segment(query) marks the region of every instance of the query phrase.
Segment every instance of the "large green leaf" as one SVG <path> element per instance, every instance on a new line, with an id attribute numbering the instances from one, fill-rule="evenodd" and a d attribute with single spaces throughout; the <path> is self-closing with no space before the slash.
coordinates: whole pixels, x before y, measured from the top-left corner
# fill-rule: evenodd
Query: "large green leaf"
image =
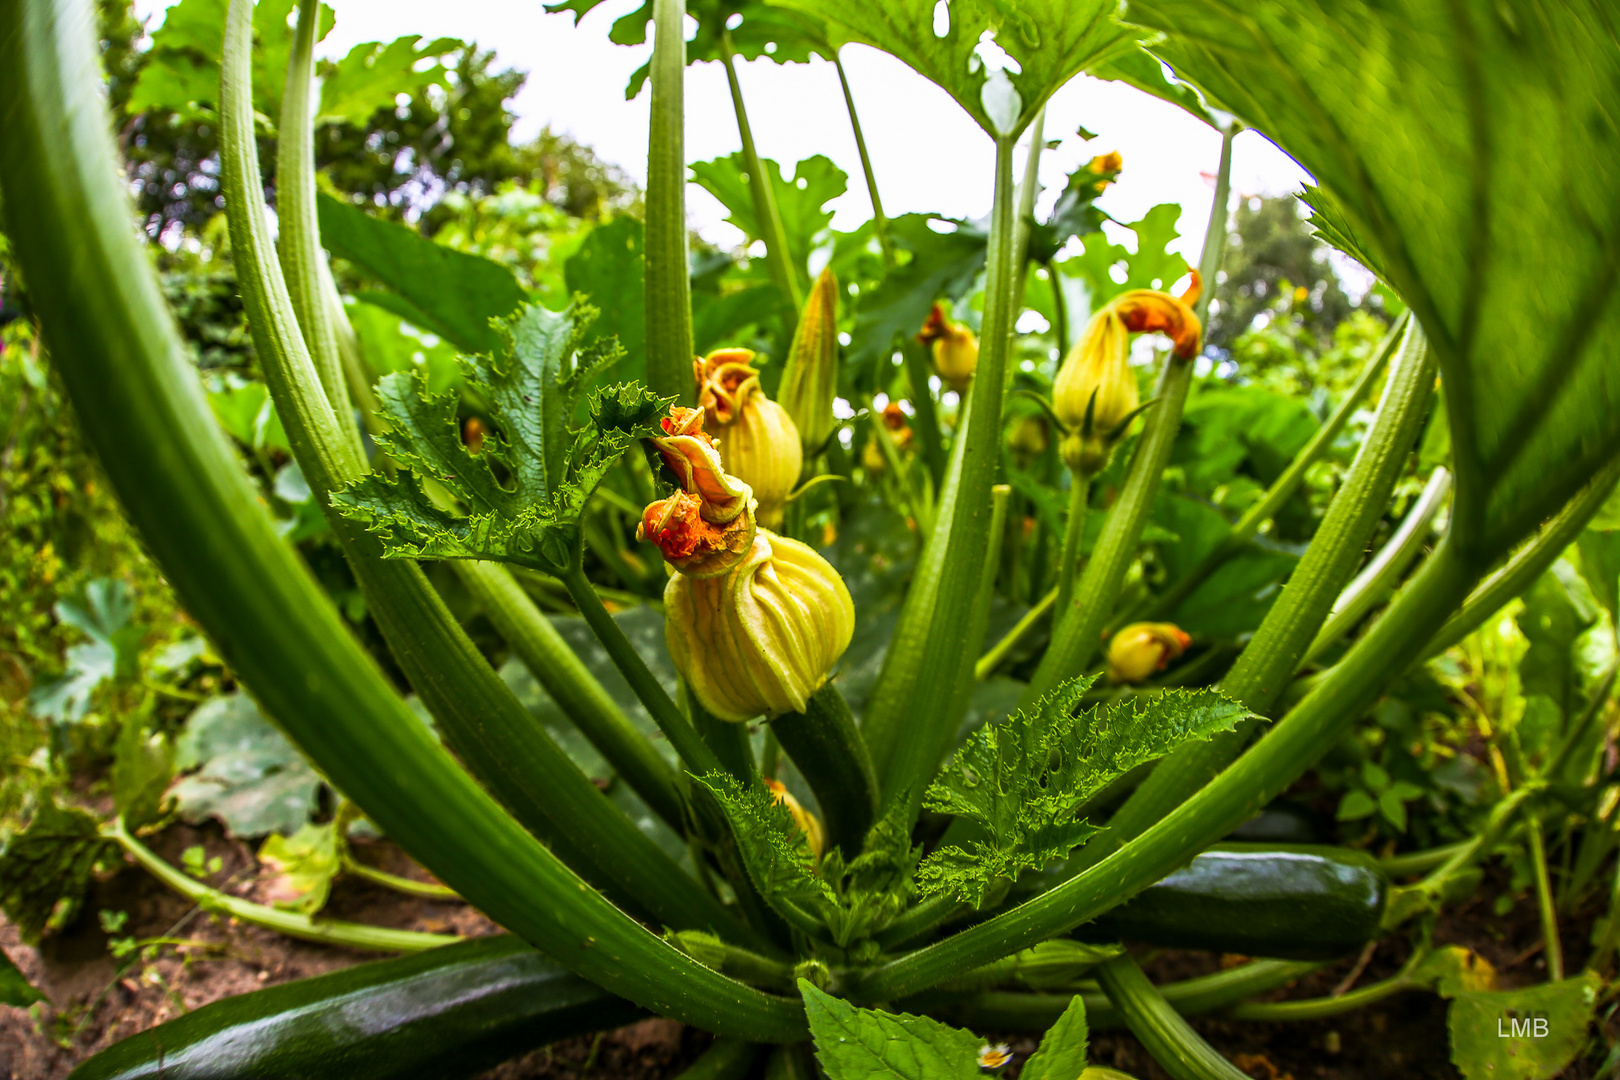
<path id="1" fill-rule="evenodd" d="M 770 159 L 762 159 L 760 163 L 771 184 L 790 260 L 802 279 L 808 281 L 808 258 L 817 241 L 834 217 L 827 204 L 845 193 L 848 176 L 824 155 L 816 155 L 798 162 L 792 178 L 783 178 L 781 167 Z M 728 211 L 727 221 L 743 232 L 750 242 L 764 239 L 749 186 L 750 180 L 742 152 L 710 161 L 691 164 L 692 179 L 718 199 Z"/>
<path id="2" fill-rule="evenodd" d="M 906 214 L 890 220 L 889 230 L 896 247 L 910 257 L 886 275 L 881 284 L 861 295 L 848 363 L 864 376 L 878 359 L 890 353 L 896 336 L 919 333 L 934 301 L 942 296 L 955 300 L 969 293 L 982 271 L 987 257 L 987 235 L 978 224 L 924 214 Z"/>
<path id="3" fill-rule="evenodd" d="M 466 352 L 493 354 L 502 346 L 501 335 L 490 322 L 511 315 L 528 297 L 508 268 L 485 258 L 440 246 L 407 226 L 374 218 L 354 206 L 322 193 L 317 199 L 322 244 L 392 290 L 389 294 L 367 295 L 366 300 L 388 307 L 423 329 L 432 331 Z M 389 303 L 389 298 L 403 300 L 405 304 Z"/>
<path id="4" fill-rule="evenodd" d="M 100 835 L 95 818 L 76 807 L 58 807 L 47 792 L 29 825 L 11 838 L 0 854 L 0 910 L 18 929 L 24 943 L 36 943 L 47 926 L 70 923 L 84 897 L 97 865 L 107 853 L 111 843 Z"/>
<path id="5" fill-rule="evenodd" d="M 778 63 L 808 62 L 812 55 L 832 59 L 840 42 L 824 23 L 805 12 L 789 11 L 755 0 L 692 0 L 686 4 L 686 14 L 698 22 L 696 33 L 686 43 L 686 63 L 721 61 L 723 56 L 722 29 L 730 27 L 731 45 L 737 56 L 748 61 L 763 57 Z M 648 0 L 639 8 L 614 21 L 609 40 L 625 45 L 641 45 L 647 42 L 647 28 L 653 17 L 653 0 Z M 548 13 L 573 13 L 576 23 L 603 0 L 569 0 L 545 6 Z M 626 88 L 626 100 L 636 97 L 646 82 L 650 67 L 650 63 L 634 71 Z"/>
<path id="6" fill-rule="evenodd" d="M 1561 981 L 1509 991 L 1461 991 L 1454 997 L 1448 1014 L 1453 1060 L 1467 1080 L 1550 1080 L 1570 1065 L 1585 1044 L 1602 980 L 1594 972 Z"/>
<path id="7" fill-rule="evenodd" d="M 982 1075 L 977 1061 L 982 1041 L 970 1032 L 948 1026 L 931 1018 L 858 1007 L 825 993 L 801 978 L 799 983 L 816 1049 L 817 1059 L 831 1080 L 975 1080 Z"/>
<path id="8" fill-rule="evenodd" d="M 1013 136 L 1023 130 L 1052 93 L 1082 69 L 1133 48 L 1136 37 L 1112 18 L 1118 6 L 1111 0 L 953 0 L 946 8 L 917 0 L 773 0 L 780 5 L 825 20 L 836 34 L 886 50 L 947 91 L 993 137 Z M 980 40 L 987 30 L 1014 61 L 1003 76 L 991 72 L 981 55 Z M 949 26 L 940 26 L 935 15 L 947 10 Z"/>
<path id="9" fill-rule="evenodd" d="M 264 717 L 252 697 L 240 692 L 208 700 L 193 712 L 175 746 L 174 767 L 182 771 L 196 770 L 178 781 L 171 789 L 182 817 L 195 824 L 216 816 L 235 837 L 254 837 L 273 832 L 292 833 L 304 825 L 318 806 L 320 777 L 280 730 Z"/>
<path id="10" fill-rule="evenodd" d="M 616 337 L 625 354 L 604 377 L 616 382 L 645 379 L 644 273 L 643 226 L 636 218 L 622 216 L 593 229 L 563 265 L 564 282 L 570 293 L 586 295 L 601 314 L 589 333 L 591 338 Z"/>
<path id="11" fill-rule="evenodd" d="M 1183 745 L 1232 729 L 1249 711 L 1214 690 L 1172 691 L 1149 698 L 1136 697 L 1094 707 L 1076 717 L 1075 711 L 1095 676 L 1072 680 L 1028 710 L 975 732 L 940 772 L 924 799 L 926 808 L 965 819 L 980 828 L 984 838 L 935 850 L 923 863 L 918 877 L 925 893 L 950 893 L 965 901 L 979 904 L 996 881 L 1016 879 L 1023 870 L 1038 870 L 1069 853 L 1101 830 L 1079 815 L 1087 803 L 1132 768 L 1167 755 Z"/>
<path id="12" fill-rule="evenodd" d="M 658 421 L 669 403 L 636 384 L 616 384 L 589 395 L 587 424 L 577 429 L 572 422 L 592 376 L 619 355 L 613 341 L 586 341 L 595 310 L 575 305 L 560 313 L 529 305 L 497 327 L 503 342 L 494 354 L 460 359 L 467 385 L 483 399 L 493 429 L 476 452 L 462 443 L 458 419 L 459 393 L 432 394 L 422 374 L 391 373 L 377 384 L 381 411 L 391 428 L 378 442 L 413 475 L 370 473 L 332 497 L 342 513 L 366 522 L 382 539 L 386 557 L 472 558 L 514 562 L 555 573 L 567 571 L 577 544 L 577 522 L 587 500 L 605 474 L 636 438 L 659 433 Z M 426 478 L 462 502 L 461 508 L 449 509 L 422 486 Z"/>
<path id="13" fill-rule="evenodd" d="M 1620 448 L 1620 370 L 1613 344 L 1620 329 L 1620 99 L 1620 61 L 1614 7 L 1606 0 L 1541 3 L 1519 0 L 1131 0 L 1126 17 L 1169 35 L 1154 48 L 1174 69 L 1276 142 L 1314 175 L 1319 187 L 1307 193 L 1324 236 L 1384 277 L 1419 318 L 1442 368 L 1457 469 L 1453 544 L 1476 565 L 1488 563 L 1560 505 Z"/>
<path id="14" fill-rule="evenodd" d="M 424 44 L 419 35 L 406 35 L 388 43 L 368 42 L 355 45 L 340 61 L 323 65 L 317 123 L 347 123 L 360 127 L 380 108 L 393 108 L 399 93 L 414 95 L 430 85 L 444 85 L 448 71 L 442 63 L 434 62 L 465 47 L 462 41 L 452 38 L 438 38 Z"/>

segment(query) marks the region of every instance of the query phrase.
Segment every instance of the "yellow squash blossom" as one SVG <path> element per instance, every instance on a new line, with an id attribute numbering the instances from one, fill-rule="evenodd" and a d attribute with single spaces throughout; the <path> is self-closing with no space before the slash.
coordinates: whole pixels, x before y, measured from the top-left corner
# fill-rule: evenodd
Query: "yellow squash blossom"
<path id="1" fill-rule="evenodd" d="M 726 471 L 748 485 L 758 501 L 759 521 L 767 527 L 779 527 L 787 497 L 795 487 L 802 469 L 803 452 L 799 433 L 787 410 L 766 396 L 760 386 L 759 372 L 750 365 L 755 353 L 746 349 L 717 350 L 694 364 L 702 407 Z"/>
<path id="2" fill-rule="evenodd" d="M 1137 623 L 1126 626 L 1115 635 L 1108 648 L 1107 661 L 1110 677 L 1116 683 L 1139 684 L 1180 657 L 1191 643 L 1191 637 L 1172 623 Z"/>
<path id="3" fill-rule="evenodd" d="M 941 378 L 959 393 L 964 390 L 976 370 L 979 348 L 977 337 L 966 325 L 949 320 L 942 304 L 935 302 L 917 340 L 930 348 L 935 367 Z"/>

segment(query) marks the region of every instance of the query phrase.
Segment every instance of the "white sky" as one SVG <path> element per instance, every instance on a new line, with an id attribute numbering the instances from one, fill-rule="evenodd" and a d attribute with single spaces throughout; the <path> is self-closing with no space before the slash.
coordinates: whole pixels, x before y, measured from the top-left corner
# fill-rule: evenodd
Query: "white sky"
<path id="1" fill-rule="evenodd" d="M 499 67 L 517 67 L 530 77 L 513 104 L 519 119 L 514 137 L 527 138 L 546 126 L 572 135 L 640 181 L 645 179 L 648 91 L 628 103 L 622 94 L 628 78 L 650 55 L 650 46 L 618 47 L 606 38 L 613 19 L 640 6 L 639 0 L 607 0 L 574 28 L 571 15 L 546 15 L 539 0 L 329 0 L 338 15 L 335 27 L 320 47 L 324 55 L 340 56 L 356 43 L 413 34 L 458 37 L 497 51 Z M 1126 163 L 1121 178 L 1098 203 L 1122 221 L 1134 221 L 1159 202 L 1181 203 L 1180 239 L 1173 246 L 1195 263 L 1207 221 L 1219 151 L 1219 134 L 1175 107 L 1128 87 L 1081 76 L 1056 93 L 1047 110 L 1046 137 L 1064 141 L 1042 158 L 1043 205 L 1051 206 L 1071 170 L 1097 153 L 1119 149 Z M 977 217 L 989 212 L 994 150 L 990 140 L 945 93 L 890 56 L 856 44 L 842 52 L 887 213 L 930 211 L 956 217 Z M 740 64 L 739 76 L 759 151 L 787 166 L 814 153 L 826 154 L 850 175 L 849 193 L 835 203 L 835 228 L 851 229 L 870 213 L 865 187 L 835 69 L 829 62 L 782 66 L 765 60 Z M 715 62 L 689 66 L 686 84 L 686 157 L 691 162 L 733 153 L 740 144 L 723 68 Z M 1296 191 L 1308 177 L 1298 165 L 1258 134 L 1246 131 L 1234 142 L 1233 197 Z M 717 201 L 694 184 L 688 187 L 689 221 L 707 238 L 728 247 L 740 241 Z M 161 14 L 167 0 L 136 0 L 138 15 Z M 1082 125 L 1099 136 L 1085 144 L 1073 132 Z"/>

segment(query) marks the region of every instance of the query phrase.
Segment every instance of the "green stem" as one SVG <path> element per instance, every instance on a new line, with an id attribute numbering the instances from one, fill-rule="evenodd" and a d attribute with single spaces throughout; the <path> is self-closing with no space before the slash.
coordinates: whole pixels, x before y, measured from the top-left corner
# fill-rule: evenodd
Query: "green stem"
<path id="1" fill-rule="evenodd" d="M 1174 1080 L 1248 1080 L 1246 1073 L 1241 1072 L 1210 1046 L 1162 996 L 1130 956 L 1121 956 L 1096 968 L 1098 981 L 1135 1036 Z"/>
<path id="2" fill-rule="evenodd" d="M 716 1040 L 700 1058 L 680 1073 L 678 1080 L 740 1080 L 748 1074 L 763 1049 L 759 1044 L 740 1040 L 722 1038 Z"/>
<path id="3" fill-rule="evenodd" d="M 1013 321 L 1022 313 L 1027 287 L 1028 261 L 1026 257 L 1028 236 L 1033 219 L 1034 204 L 1039 190 L 1038 175 L 1040 157 L 1044 148 L 1045 106 L 1035 114 L 1029 128 L 1030 140 L 1027 150 L 1024 173 L 1019 186 L 1018 205 L 1015 223 L 1015 255 L 1017 270 L 1013 298 Z"/>
<path id="4" fill-rule="evenodd" d="M 1434 361 L 1415 322 L 1411 323 L 1390 375 L 1377 416 L 1341 488 L 1283 592 L 1221 684 L 1222 690 L 1261 716 L 1271 713 L 1346 580 L 1351 576 L 1383 514 L 1420 429 L 1434 386 Z M 1110 829 L 1077 855 L 1076 867 L 1093 865 L 1147 828 L 1234 761 L 1253 733 L 1254 720 L 1208 741 L 1187 746 L 1162 761 L 1110 821 Z M 1379 687 L 1391 673 L 1380 672 L 1372 676 Z"/>
<path id="5" fill-rule="evenodd" d="M 1074 470 L 1071 474 L 1069 509 L 1059 567 L 1059 580 L 1055 596 L 1055 608 L 1059 611 L 1068 611 L 1072 603 L 1075 577 L 1080 560 L 1088 508 L 1091 476 Z"/>
<path id="6" fill-rule="evenodd" d="M 1466 637 L 1509 602 L 1530 587 L 1575 540 L 1612 494 L 1620 477 L 1620 457 L 1598 472 L 1576 498 L 1569 503 L 1531 540 L 1514 553 L 1502 567 L 1483 580 L 1468 597 L 1458 612 L 1444 624 L 1419 654 L 1424 660 L 1440 654 Z"/>
<path id="7" fill-rule="evenodd" d="M 1012 330 L 1013 289 L 1017 272 L 1011 139 L 997 141 L 995 193 L 988 244 L 987 279 L 979 361 L 963 423 L 952 449 L 934 528 L 917 568 L 863 721 L 863 730 L 882 784 L 885 807 L 904 798 L 914 814 L 926 784 L 958 727 L 967 701 L 959 691 L 981 645 L 963 635 L 982 587 L 982 558 L 989 545 L 993 507 L 991 492 L 1000 458 L 1001 419 Z"/>
<path id="8" fill-rule="evenodd" d="M 1333 412 L 1268 489 L 1262 499 L 1242 515 L 1225 538 L 1181 579 L 1147 608 L 1133 615 L 1128 621 L 1153 621 L 1169 617 L 1213 572 L 1243 550 L 1264 525 L 1274 517 L 1294 494 L 1310 469 L 1332 445 L 1382 374 L 1401 343 L 1411 318 L 1410 313 L 1403 313 L 1388 330 L 1354 384 Z"/>
<path id="9" fill-rule="evenodd" d="M 754 760 L 748 724 L 727 721 L 714 717 L 691 691 L 691 687 L 683 682 L 681 689 L 683 703 L 696 731 L 722 764 L 725 771 L 745 787 L 756 785 L 761 775 Z"/>
<path id="10" fill-rule="evenodd" d="M 1060 363 L 1070 347 L 1068 328 L 1067 303 L 1056 267 L 1049 260 L 1044 266 L 1052 292 L 1054 316 L 1053 330 L 1059 353 Z"/>
<path id="11" fill-rule="evenodd" d="M 877 937 L 878 944 L 885 950 L 891 950 L 912 940 L 935 927 L 972 909 L 954 898 L 953 894 L 938 894 L 906 910 L 892 921 Z"/>
<path id="12" fill-rule="evenodd" d="M 1344 589 L 1335 603 L 1325 623 L 1299 662 L 1303 668 L 1347 633 L 1377 604 L 1393 592 L 1401 577 L 1426 544 L 1430 527 L 1449 494 L 1452 486 L 1450 473 L 1442 467 L 1436 469 L 1416 502 L 1391 538 Z"/>
<path id="13" fill-rule="evenodd" d="M 723 770 L 722 764 L 650 670 L 603 605 L 580 567 L 575 566 L 562 576 L 562 580 L 584 619 L 647 711 L 689 771 L 698 776 Z"/>
<path id="14" fill-rule="evenodd" d="M 85 0 L 18 0 L 0 16 L 0 140 L 6 235 L 29 282 L 30 300 L 79 419 L 127 513 L 181 601 L 229 666 L 326 778 L 358 803 L 372 821 L 470 903 L 581 975 L 651 1010 L 740 1038 L 802 1040 L 807 1030 L 800 1003 L 759 993 L 686 959 L 595 893 L 471 781 L 399 697 L 296 553 L 279 539 L 266 509 L 210 411 L 145 251 L 129 228 L 129 205 L 99 88 L 102 80 L 91 5 Z M 245 10 L 235 30 L 239 44 L 249 28 Z"/>
<path id="15" fill-rule="evenodd" d="M 308 345 L 321 384 L 335 416 L 348 419 L 350 409 L 337 334 L 322 273 L 325 257 L 318 240 L 313 119 L 314 51 L 320 7 L 319 0 L 298 0 L 298 17 L 289 54 L 278 134 L 276 181 L 280 259 L 299 326 Z"/>
<path id="16" fill-rule="evenodd" d="M 1321 967 L 1318 963 L 1274 960 L 1254 960 L 1242 966 L 1160 986 L 1159 994 L 1183 1016 L 1196 1016 L 1220 1011 L 1235 1003 L 1282 987 Z M 983 1029 L 1028 1031 L 1048 1029 L 1071 1003 L 1072 994 L 989 991 L 967 995 L 928 994 L 913 1000 L 920 1003 L 950 1002 L 944 1006 L 929 1009 Z M 1093 1031 L 1121 1027 L 1124 1019 L 1105 994 L 1083 986 L 1081 997 L 1085 1005 L 1088 1025 Z"/>
<path id="17" fill-rule="evenodd" d="M 1575 722 L 1569 728 L 1562 741 L 1548 761 L 1542 775 L 1554 782 L 1564 779 L 1564 772 L 1592 728 L 1594 722 L 1607 705 L 1620 670 L 1620 659 L 1611 662 L 1599 677 L 1586 706 Z M 1573 777 L 1571 782 L 1582 784 L 1584 777 Z"/>
<path id="18" fill-rule="evenodd" d="M 974 676 L 981 681 L 991 675 L 1010 652 L 1037 623 L 1054 608 L 1058 598 L 1058 588 L 1050 590 L 989 650 L 978 660 Z"/>
<path id="19" fill-rule="evenodd" d="M 260 174 L 251 98 L 252 7 L 246 0 L 232 0 L 221 67 L 220 149 L 222 180 L 236 272 L 262 370 L 298 462 L 345 553 L 367 605 L 403 671 L 469 770 L 531 831 L 549 843 L 565 862 L 614 898 L 680 928 L 720 926 L 728 933 L 747 934 L 725 909 L 599 791 L 496 674 L 413 561 L 383 559 L 379 539 L 333 507 L 329 495 L 364 475 L 367 469 L 353 424 L 333 411 L 298 325 L 288 286 L 273 257 L 258 179 Z M 309 272 L 292 282 L 300 291 L 314 289 L 305 306 L 318 320 L 328 313 L 318 273 Z M 294 234 L 314 224 L 313 214 L 282 221 L 283 242 L 296 245 Z M 308 248 L 319 251 L 319 238 L 305 238 Z"/>
<path id="20" fill-rule="evenodd" d="M 858 854 L 878 807 L 878 786 L 872 762 L 845 700 L 838 688 L 829 681 L 812 695 L 804 712 L 783 714 L 770 721 L 770 727 L 815 794 L 830 844 L 841 849 L 848 860 Z"/>
<path id="21" fill-rule="evenodd" d="M 1535 813 L 1528 814 L 1527 826 L 1542 933 L 1549 980 L 1554 983 L 1564 979 L 1564 964 L 1557 919 L 1557 913 L 1550 880 L 1544 839 L 1539 818 Z"/>
<path id="22" fill-rule="evenodd" d="M 392 929 L 335 920 L 318 919 L 237 898 L 193 879 L 171 866 L 142 844 L 129 832 L 121 817 L 102 826 L 102 834 L 114 840 L 142 866 L 167 887 L 187 897 L 206 910 L 221 912 L 246 923 L 262 927 L 299 939 L 368 950 L 391 952 L 416 952 L 463 940 L 458 936 Z"/>
<path id="23" fill-rule="evenodd" d="M 1620 945 L 1620 863 L 1617 863 L 1610 894 L 1607 921 L 1602 937 L 1596 944 L 1583 970 L 1602 972 L 1606 970 L 1611 957 L 1615 955 L 1617 945 Z"/>
<path id="24" fill-rule="evenodd" d="M 510 647 L 565 714 L 646 804 L 678 833 L 684 831 L 685 803 L 676 786 L 676 774 L 637 729 L 505 568 L 492 563 L 455 559 L 450 564 Z"/>
<path id="25" fill-rule="evenodd" d="M 785 240 L 785 232 L 774 192 L 774 178 L 767 174 L 755 146 L 736 69 L 735 54 L 729 29 L 723 28 L 720 35 L 721 55 L 736 116 L 744 161 L 761 238 L 766 246 L 766 259 L 773 279 L 789 307 L 787 319 L 791 325 L 804 306 L 804 291 Z"/>
<path id="26" fill-rule="evenodd" d="M 946 977 L 1031 946 L 1092 919 L 1184 864 L 1192 855 L 1220 839 L 1276 797 L 1336 743 L 1376 697 L 1387 674 L 1402 667 L 1417 644 L 1427 638 L 1472 584 L 1473 575 L 1444 540 L 1366 636 L 1360 638 L 1331 676 L 1239 760 L 1135 839 L 1100 863 L 1035 898 L 941 942 L 872 969 L 861 982 L 860 993 L 871 1000 L 884 1000 L 919 991 Z"/>
<path id="27" fill-rule="evenodd" d="M 1001 551 L 1007 529 L 1007 516 L 1011 498 L 1011 487 L 1007 484 L 998 484 L 992 487 L 991 523 L 987 549 L 983 552 L 980 584 L 965 631 L 967 642 L 967 656 L 956 674 L 957 688 L 951 706 L 951 715 L 966 716 L 977 682 L 976 667 L 965 662 L 981 647 L 988 633 L 990 614 L 1001 565 Z M 942 758 L 956 745 L 958 730 L 943 732 L 943 743 L 939 748 L 939 755 L 921 778 L 923 785 L 931 782 Z"/>
<path id="28" fill-rule="evenodd" d="M 1110 619 L 1127 571 L 1136 557 L 1137 545 L 1175 442 L 1192 376 L 1192 360 L 1168 355 L 1155 400 L 1122 487 L 1067 607 L 1055 608 L 1057 622 L 1048 649 L 1019 702 L 1019 709 L 1029 708 L 1063 682 L 1082 673 L 1099 648 L 1099 634 Z"/>
<path id="29" fill-rule="evenodd" d="M 921 457 L 927 468 L 936 492 L 941 490 L 946 468 L 946 456 L 930 379 L 928 360 L 924 346 L 908 334 L 901 343 L 901 351 L 915 415 L 913 429 L 918 439 Z"/>
<path id="30" fill-rule="evenodd" d="M 1394 976 L 1337 996 L 1279 1002 L 1243 1002 L 1226 1013 L 1231 1019 L 1275 1022 L 1319 1020 L 1364 1008 L 1402 992 L 1423 988 L 1423 984 L 1413 979 L 1404 971 Z"/>
<path id="31" fill-rule="evenodd" d="M 1380 860 L 1380 864 L 1388 877 L 1395 878 L 1421 874 L 1444 864 L 1459 851 L 1469 846 L 1468 841 L 1460 841 L 1453 844 L 1390 856 Z"/>
<path id="32" fill-rule="evenodd" d="M 460 896 L 454 890 L 440 884 L 419 881 L 387 872 L 354 859 L 351 855 L 343 860 L 343 873 L 408 895 L 435 900 L 461 900 Z"/>
<path id="33" fill-rule="evenodd" d="M 683 134 L 684 117 L 683 84 L 685 71 L 684 0 L 653 0 L 654 48 L 650 67 L 651 107 L 644 236 L 645 338 L 647 345 L 647 378 L 650 389 L 661 395 L 675 395 L 681 404 L 692 405 L 696 392 L 691 367 L 694 354 L 685 201 L 686 171 Z"/>
<path id="34" fill-rule="evenodd" d="M 855 103 L 845 69 L 841 61 L 841 50 L 833 50 L 833 61 L 838 74 L 855 141 L 862 166 L 872 211 L 873 230 L 880 247 L 885 269 L 892 269 L 895 264 L 895 252 L 888 230 L 888 221 L 883 211 L 873 167 L 858 116 Z"/>
<path id="35" fill-rule="evenodd" d="M 1414 887 L 1414 902 L 1391 907 L 1384 919 L 1385 928 L 1390 929 L 1421 911 L 1437 909 L 1451 880 L 1477 863 L 1501 840 L 1520 808 L 1545 787 L 1540 781 L 1532 781 L 1521 785 L 1494 806 L 1484 828 L 1470 840 L 1454 848 L 1449 858 Z"/>

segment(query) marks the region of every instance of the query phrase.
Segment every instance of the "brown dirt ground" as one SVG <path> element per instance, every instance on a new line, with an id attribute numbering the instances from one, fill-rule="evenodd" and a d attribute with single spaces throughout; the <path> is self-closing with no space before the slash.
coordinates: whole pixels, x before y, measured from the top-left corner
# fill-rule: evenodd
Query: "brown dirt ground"
<path id="1" fill-rule="evenodd" d="M 199 913 L 184 899 L 164 889 L 135 866 L 99 882 L 76 923 L 36 949 L 20 945 L 15 928 L 0 918 L 0 945 L 54 1004 L 29 1011 L 0 1006 L 0 1080 L 62 1080 L 77 1063 L 117 1040 L 210 1001 L 374 958 L 373 954 L 301 942 Z M 1331 1020 L 1288 1024 L 1198 1019 L 1193 1026 L 1255 1080 L 1373 1080 L 1386 1077 L 1459 1078 L 1449 1059 L 1444 1002 L 1427 993 L 1409 993 Z M 595 1038 L 567 1039 L 490 1070 L 482 1080 L 665 1080 L 697 1058 L 710 1038 L 672 1021 L 654 1018 Z M 1505 883 L 1498 877 L 1438 925 L 1436 942 L 1467 945 L 1494 964 L 1505 987 L 1546 978 L 1533 902 L 1521 902 L 1505 917 L 1492 916 L 1491 901 Z M 333 917 L 387 926 L 470 935 L 493 933 L 497 927 L 464 905 L 420 900 L 349 879 L 338 883 L 326 911 Z M 154 850 L 177 864 L 184 848 L 198 843 L 225 861 L 221 876 L 235 893 L 254 897 L 256 864 L 249 847 L 212 827 L 179 826 L 152 840 Z M 186 938 L 197 945 L 166 949 L 154 963 L 120 970 L 95 915 L 100 910 L 129 912 L 124 934 Z M 1168 1080 L 1138 1042 L 1126 1032 L 1096 1032 L 1091 1059 L 1145 1080 Z M 1207 953 L 1143 953 L 1146 968 L 1159 982 L 1214 970 L 1220 961 Z M 1330 994 L 1356 964 L 1351 957 L 1273 995 L 1277 1000 Z M 1381 943 L 1356 982 L 1361 985 L 1394 974 L 1405 958 L 1403 942 Z M 1565 921 L 1566 964 L 1576 971 L 1586 955 L 1592 912 Z M 366 844 L 362 857 L 393 872 L 424 876 L 390 843 Z M 1580 1061 L 1564 1074 L 1567 1080 L 1590 1080 L 1595 1066 Z M 1037 1044 L 1031 1036 L 1010 1036 L 1018 1061 Z"/>

